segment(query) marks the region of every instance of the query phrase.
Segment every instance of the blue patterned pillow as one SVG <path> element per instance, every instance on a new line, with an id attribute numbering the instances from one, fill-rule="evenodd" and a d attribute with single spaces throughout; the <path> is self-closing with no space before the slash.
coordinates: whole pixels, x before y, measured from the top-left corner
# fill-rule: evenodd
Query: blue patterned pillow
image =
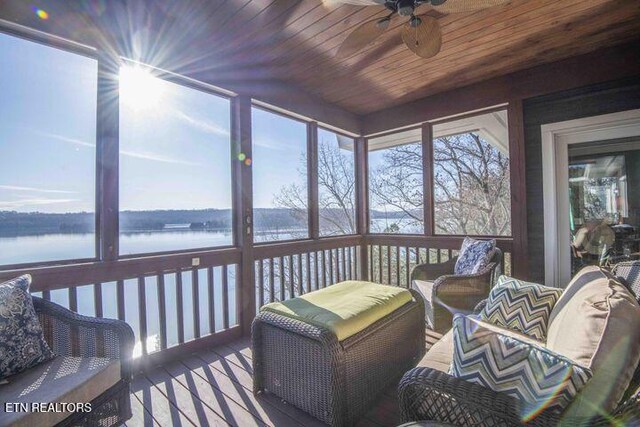
<path id="1" fill-rule="evenodd" d="M 525 402 L 526 412 L 522 417 L 525 422 L 541 410 L 547 410 L 558 413 L 563 411 L 573 401 L 577 394 L 592 377 L 591 371 L 587 368 L 578 365 L 568 359 L 545 348 L 512 336 L 504 335 L 488 328 L 483 327 L 481 322 L 469 316 L 455 315 L 453 322 L 453 359 L 450 371 L 451 375 L 469 382 L 478 384 L 498 392 L 504 393 Z"/>
<path id="2" fill-rule="evenodd" d="M 495 287 L 491 290 L 486 304 L 480 315 L 483 320 L 502 327 L 519 331 L 540 341 L 546 341 L 548 325 L 551 312 L 562 293 L 562 289 L 554 288 L 519 280 L 506 276 L 500 276 Z"/>
<path id="3" fill-rule="evenodd" d="M 0 380 L 23 371 L 37 364 L 49 360 L 55 356 L 45 341 L 40 323 L 35 311 L 29 289 L 32 276 L 24 275 L 13 280 L 0 284 Z"/>
<path id="4" fill-rule="evenodd" d="M 495 239 L 487 240 L 477 240 L 466 236 L 462 245 L 455 265 L 454 272 L 457 275 L 464 275 L 475 274 L 479 272 L 488 265 L 493 255 L 496 244 Z"/>

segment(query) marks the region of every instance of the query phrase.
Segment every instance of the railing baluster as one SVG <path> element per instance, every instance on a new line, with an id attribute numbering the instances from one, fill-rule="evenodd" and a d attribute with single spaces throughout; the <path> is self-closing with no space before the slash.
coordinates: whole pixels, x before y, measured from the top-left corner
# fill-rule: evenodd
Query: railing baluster
<path id="1" fill-rule="evenodd" d="M 293 256 L 291 255 L 287 257 L 288 264 L 289 282 L 288 280 L 289 294 L 289 298 L 294 298 L 295 296 L 295 276 L 293 260 Z"/>
<path id="2" fill-rule="evenodd" d="M 140 339 L 141 347 L 143 356 L 148 354 L 147 347 L 147 323 L 146 312 L 147 314 L 146 305 L 146 297 L 145 280 L 144 276 L 140 276 L 142 277 L 138 277 L 138 307 Z"/>
<path id="3" fill-rule="evenodd" d="M 159 323 L 159 329 L 160 346 L 161 350 L 167 349 L 167 321 L 166 317 L 167 311 L 166 307 L 165 286 L 164 276 L 161 272 L 157 274 L 156 280 L 158 299 Z"/>
<path id="4" fill-rule="evenodd" d="M 306 276 L 307 292 L 311 292 L 312 290 L 311 282 L 312 278 L 311 265 L 311 256 L 309 252 L 307 252 L 306 255 Z"/>
<path id="5" fill-rule="evenodd" d="M 228 286 L 228 269 L 227 265 L 222 265 L 222 288 L 223 310 L 223 327 L 225 330 L 229 328 L 229 309 Z"/>
<path id="6" fill-rule="evenodd" d="M 304 294 L 303 276 L 302 263 L 302 254 L 298 254 L 297 258 L 298 270 L 298 295 L 300 295 Z"/>
<path id="7" fill-rule="evenodd" d="M 280 301 L 284 301 L 286 299 L 285 292 L 285 270 L 284 257 L 280 257 L 279 262 L 279 276 L 280 282 L 279 280 L 280 288 Z"/>
<path id="8" fill-rule="evenodd" d="M 51 296 L 50 295 L 50 291 L 48 290 L 44 290 L 42 293 L 42 298 L 45 300 L 50 301 Z"/>
<path id="9" fill-rule="evenodd" d="M 341 249 L 340 247 L 341 265 L 342 269 L 341 270 L 342 273 L 341 278 L 342 281 L 347 280 L 346 264 L 346 260 L 345 249 L 343 246 Z"/>
<path id="10" fill-rule="evenodd" d="M 124 292 L 124 281 L 119 279 L 116 283 L 117 312 L 119 320 L 125 320 L 125 315 Z"/>
<path id="11" fill-rule="evenodd" d="M 329 254 L 329 283 L 327 284 L 332 285 L 334 282 L 334 252 L 331 248 L 328 252 Z"/>
<path id="12" fill-rule="evenodd" d="M 391 273 L 391 263 L 392 259 L 391 252 L 391 248 L 388 244 L 386 247 L 387 251 L 386 250 L 387 256 L 387 284 L 391 285 L 392 284 Z"/>
<path id="13" fill-rule="evenodd" d="M 314 260 L 315 276 L 315 280 L 314 289 L 316 290 L 320 289 L 321 275 L 321 270 L 319 260 L 320 258 L 317 250 L 314 253 Z"/>
<path id="14" fill-rule="evenodd" d="M 410 252 L 409 247 L 404 247 L 405 255 L 405 266 L 406 288 L 410 288 L 411 285 L 410 280 L 411 267 Z"/>
<path id="15" fill-rule="evenodd" d="M 214 276 L 213 267 L 208 267 L 207 272 L 208 297 L 209 299 L 209 329 L 212 334 L 216 331 L 215 324 L 215 297 Z"/>
<path id="16" fill-rule="evenodd" d="M 101 283 L 97 283 L 93 285 L 94 295 L 94 308 L 96 317 L 102 318 L 103 317 L 103 313 L 102 290 L 102 285 Z"/>
<path id="17" fill-rule="evenodd" d="M 383 283 L 383 261 L 382 246 L 378 244 L 377 248 L 378 262 L 378 275 L 379 273 L 378 279 L 379 283 Z"/>
<path id="18" fill-rule="evenodd" d="M 265 287 L 264 280 L 264 261 L 265 260 L 261 259 L 258 262 L 258 279 L 259 283 L 258 294 L 259 303 L 257 308 L 259 309 L 263 304 L 264 306 L 264 285 Z"/>
<path id="19" fill-rule="evenodd" d="M 269 287 L 270 293 L 269 298 L 269 302 L 274 302 L 275 300 L 274 296 L 275 292 L 275 278 L 274 259 L 270 257 L 269 262 Z"/>
<path id="20" fill-rule="evenodd" d="M 200 326 L 199 303 L 199 296 L 198 271 L 195 267 L 192 270 L 192 303 L 193 317 L 194 335 L 195 339 L 200 337 Z"/>
<path id="21" fill-rule="evenodd" d="M 183 301 L 183 294 L 182 277 L 182 273 L 180 267 L 176 271 L 176 305 L 177 311 L 178 341 L 180 344 L 184 343 L 184 317 L 183 310 L 184 312 Z"/>
<path id="22" fill-rule="evenodd" d="M 400 278 L 400 250 L 398 246 L 395 247 L 395 251 L 396 257 L 395 255 L 396 261 L 396 280 L 395 284 L 396 286 L 400 286 L 401 285 Z"/>
<path id="23" fill-rule="evenodd" d="M 326 258 L 326 251 L 322 250 L 321 252 L 322 264 L 322 287 L 325 288 L 327 284 L 326 278 L 327 273 Z"/>
<path id="24" fill-rule="evenodd" d="M 348 276 L 348 280 L 353 280 L 353 274 L 352 255 L 352 247 L 348 247 L 347 250 L 347 254 Z"/>

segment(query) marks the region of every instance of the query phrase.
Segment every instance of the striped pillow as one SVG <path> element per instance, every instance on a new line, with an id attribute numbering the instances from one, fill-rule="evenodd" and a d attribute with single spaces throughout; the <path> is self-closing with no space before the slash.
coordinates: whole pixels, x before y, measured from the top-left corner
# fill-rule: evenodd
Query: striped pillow
<path id="1" fill-rule="evenodd" d="M 491 291 L 484 309 L 480 313 L 481 319 L 495 325 L 519 331 L 539 341 L 545 341 L 551 312 L 562 293 L 562 289 L 554 288 L 519 280 L 506 276 L 500 276 L 495 287 Z"/>
<path id="2" fill-rule="evenodd" d="M 509 336 L 498 333 L 482 326 L 483 322 L 468 316 L 456 315 L 453 322 L 453 360 L 450 370 L 452 376 L 477 384 L 508 395 L 525 402 L 526 414 L 523 414 L 523 421 L 527 421 L 542 409 L 558 413 L 568 407 L 582 387 L 591 379 L 592 375 L 590 370 L 580 366 L 567 359 L 540 346 Z"/>

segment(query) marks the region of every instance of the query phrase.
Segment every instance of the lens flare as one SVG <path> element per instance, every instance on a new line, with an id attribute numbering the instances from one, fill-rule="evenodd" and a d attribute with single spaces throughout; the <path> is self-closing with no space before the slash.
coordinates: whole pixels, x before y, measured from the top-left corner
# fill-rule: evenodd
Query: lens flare
<path id="1" fill-rule="evenodd" d="M 238 156 L 238 160 L 240 161 L 244 161 L 246 158 L 246 154 L 244 153 L 239 153 Z"/>
<path id="2" fill-rule="evenodd" d="M 49 18 L 49 14 L 45 10 L 38 8 L 34 8 L 34 12 L 38 18 L 39 18 L 42 20 L 46 20 Z"/>
<path id="3" fill-rule="evenodd" d="M 250 166 L 252 164 L 252 160 L 250 158 L 246 158 L 244 162 L 246 166 Z"/>

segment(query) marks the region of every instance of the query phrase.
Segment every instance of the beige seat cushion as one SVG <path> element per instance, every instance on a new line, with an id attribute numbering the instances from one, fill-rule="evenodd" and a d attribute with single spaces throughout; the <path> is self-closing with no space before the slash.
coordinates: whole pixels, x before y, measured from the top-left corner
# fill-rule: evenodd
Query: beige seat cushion
<path id="1" fill-rule="evenodd" d="M 0 384 L 0 394 L 2 402 L 21 403 L 81 403 L 90 402 L 119 381 L 121 376 L 120 361 L 102 358 L 57 357 L 49 361 L 39 365 L 17 375 L 7 378 L 8 384 Z M 69 416 L 70 412 L 5 412 L 4 408 L 0 413 L 0 426 L 29 427 L 55 425 Z"/>
<path id="2" fill-rule="evenodd" d="M 579 395 L 575 402 L 569 409 L 568 415 L 587 415 L 599 408 L 611 412 L 617 405 L 630 382 L 634 371 L 640 359 L 640 307 L 631 293 L 610 275 L 596 267 L 586 267 L 579 272 L 570 283 L 554 307 L 551 313 L 546 345 L 549 349 L 591 369 L 594 376 Z"/>
<path id="3" fill-rule="evenodd" d="M 452 362 L 453 358 L 453 330 L 450 330 L 438 341 L 430 349 L 417 366 L 432 368 L 442 372 L 447 373 Z M 536 340 L 528 336 L 517 331 L 503 328 L 483 321 L 477 320 L 478 324 L 485 328 L 507 336 L 515 338 L 524 342 L 544 347 L 544 343 Z"/>

